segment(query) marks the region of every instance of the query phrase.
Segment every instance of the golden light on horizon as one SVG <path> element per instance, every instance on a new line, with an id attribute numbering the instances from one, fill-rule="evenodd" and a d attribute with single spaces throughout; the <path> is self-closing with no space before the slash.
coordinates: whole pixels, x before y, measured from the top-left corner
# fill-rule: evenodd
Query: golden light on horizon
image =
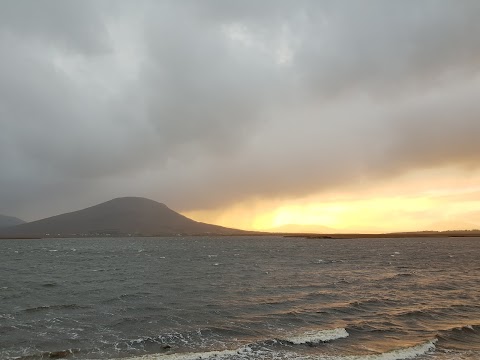
<path id="1" fill-rule="evenodd" d="M 340 193 L 335 191 L 313 195 L 297 199 L 257 200 L 238 203 L 233 206 L 215 210 L 188 212 L 183 214 L 196 220 L 213 223 L 224 226 L 253 230 L 269 231 L 279 228 L 288 232 L 288 225 L 310 226 L 311 230 L 319 232 L 326 231 L 330 228 L 339 232 L 375 232 L 462 229 L 473 228 L 480 223 L 480 186 L 480 179 L 477 174 L 466 176 L 463 173 L 445 169 L 449 171 L 432 170 L 413 173 L 395 181 L 378 185 L 373 189 L 368 187 L 347 189 Z"/>
<path id="2" fill-rule="evenodd" d="M 339 230 L 364 231 L 378 232 L 408 229 L 414 230 L 410 213 L 416 213 L 426 211 L 434 207 L 434 201 L 428 198 L 380 198 L 347 202 L 335 202 L 321 203 L 312 199 L 300 205 L 288 203 L 276 208 L 265 203 L 264 211 L 254 215 L 248 206 L 238 206 L 218 212 L 196 212 L 186 213 L 187 216 L 201 221 L 215 223 L 223 226 L 234 227 L 250 230 L 271 230 L 288 225 L 315 225 L 328 227 Z"/>

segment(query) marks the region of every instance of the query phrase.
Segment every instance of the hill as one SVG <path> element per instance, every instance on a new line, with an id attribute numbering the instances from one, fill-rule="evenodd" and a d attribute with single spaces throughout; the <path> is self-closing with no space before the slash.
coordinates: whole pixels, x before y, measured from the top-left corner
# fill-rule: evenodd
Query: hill
<path id="1" fill-rule="evenodd" d="M 0 228 L 5 227 L 13 226 L 25 223 L 26 222 L 18 218 L 10 216 L 0 215 Z"/>
<path id="2" fill-rule="evenodd" d="M 32 222 L 1 229 L 0 236 L 5 237 L 29 237 L 33 236 L 44 237 L 93 236 L 126 236 L 141 235 L 145 236 L 164 235 L 206 235 L 210 234 L 221 235 L 228 235 L 247 233 L 240 230 L 227 228 L 194 221 L 170 209 L 164 204 L 144 198 L 134 197 L 125 197 L 115 199 L 81 210 L 63 214 Z"/>

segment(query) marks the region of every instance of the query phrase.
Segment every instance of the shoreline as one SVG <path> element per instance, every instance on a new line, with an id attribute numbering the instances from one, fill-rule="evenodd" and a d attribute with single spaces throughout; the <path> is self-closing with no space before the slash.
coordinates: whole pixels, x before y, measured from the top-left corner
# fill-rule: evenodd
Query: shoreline
<path id="1" fill-rule="evenodd" d="M 295 238 L 318 239 L 363 239 L 376 238 L 380 239 L 395 238 L 443 238 L 447 237 L 451 238 L 480 237 L 480 231 L 472 230 L 474 231 L 432 231 L 410 232 L 386 233 L 348 233 L 344 234 L 332 233 L 266 233 L 256 232 L 241 234 L 164 234 L 144 235 L 140 234 L 133 236 L 127 234 L 123 235 L 99 235 L 83 236 L 64 234 L 66 235 L 49 236 L 29 235 L 8 237 L 0 235 L 0 240 L 23 240 L 46 239 L 70 239 L 121 238 L 160 238 L 183 237 L 216 237 L 220 238 L 225 237 L 272 237 Z"/>

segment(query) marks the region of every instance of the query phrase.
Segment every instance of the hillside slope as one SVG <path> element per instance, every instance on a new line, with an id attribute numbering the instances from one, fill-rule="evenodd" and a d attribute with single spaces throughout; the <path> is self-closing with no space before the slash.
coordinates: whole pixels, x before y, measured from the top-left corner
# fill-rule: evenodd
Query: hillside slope
<path id="1" fill-rule="evenodd" d="M 113 236 L 136 235 L 176 235 L 241 234 L 243 231 L 194 221 L 170 209 L 165 205 L 149 199 L 136 197 L 124 197 L 111 200 L 85 209 L 59 215 L 36 221 L 6 228 L 0 230 L 0 235 L 4 236 L 90 236 L 109 235 Z"/>

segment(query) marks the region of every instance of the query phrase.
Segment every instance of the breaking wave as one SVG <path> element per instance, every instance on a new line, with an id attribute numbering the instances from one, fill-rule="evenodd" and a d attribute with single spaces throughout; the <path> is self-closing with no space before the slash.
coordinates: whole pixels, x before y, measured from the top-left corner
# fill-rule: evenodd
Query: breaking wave
<path id="1" fill-rule="evenodd" d="M 343 328 L 335 328 L 337 329 L 314 331 L 308 331 L 303 334 L 285 339 L 286 341 L 296 345 L 303 344 L 316 344 L 324 342 L 327 342 L 339 339 L 348 337 L 349 333 Z"/>
<path id="2" fill-rule="evenodd" d="M 413 359 L 419 356 L 427 354 L 433 352 L 436 348 L 437 339 L 434 339 L 415 346 L 404 348 L 397 349 L 383 353 L 379 354 L 365 355 L 356 356 L 324 357 L 325 360 L 329 359 L 334 360 L 396 360 Z"/>
<path id="3" fill-rule="evenodd" d="M 275 359 L 330 360 L 400 360 L 413 359 L 419 356 L 434 352 L 437 339 L 434 339 L 415 346 L 392 350 L 384 353 L 367 355 L 305 355 L 301 355 L 293 351 L 281 350 L 273 350 L 263 347 L 257 347 L 253 345 L 247 345 L 237 349 L 232 350 L 212 351 L 194 353 L 172 354 L 154 354 L 131 358 L 128 360 L 232 360 Z M 339 334 L 344 333 L 339 330 Z"/>

